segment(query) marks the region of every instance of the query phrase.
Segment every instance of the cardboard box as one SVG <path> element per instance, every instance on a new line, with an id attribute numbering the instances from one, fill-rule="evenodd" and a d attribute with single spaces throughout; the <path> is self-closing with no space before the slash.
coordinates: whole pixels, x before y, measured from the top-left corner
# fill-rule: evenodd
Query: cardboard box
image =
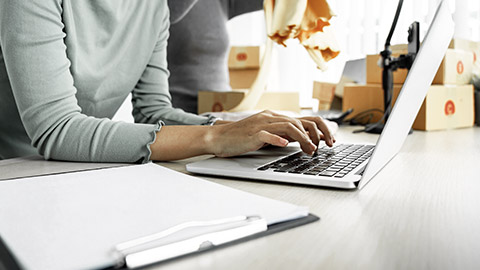
<path id="1" fill-rule="evenodd" d="M 229 69 L 245 69 L 260 68 L 260 62 L 262 50 L 262 47 L 256 46 L 244 46 L 240 47 L 234 46 L 230 48 L 228 60 L 228 65 Z"/>
<path id="2" fill-rule="evenodd" d="M 370 119 L 371 123 L 379 121 L 382 118 L 384 109 L 384 102 L 382 85 L 380 84 L 356 85 L 358 84 L 346 84 L 344 87 L 344 93 L 342 105 L 342 111 L 345 111 L 351 108 L 354 109 L 349 118 L 353 118 L 365 112 L 369 110 L 378 110 L 371 112 L 371 119 L 369 115 L 366 119 Z M 396 84 L 393 91 L 393 103 L 395 102 L 398 95 L 401 89 L 402 85 Z"/>
<path id="3" fill-rule="evenodd" d="M 314 81 L 312 96 L 314 98 L 319 100 L 318 109 L 319 110 L 329 110 L 331 109 L 331 105 L 335 96 L 335 92 L 337 85 L 338 84 L 321 82 Z"/>
<path id="4" fill-rule="evenodd" d="M 469 40 L 456 38 L 452 39 L 449 45 L 450 50 L 451 49 L 455 49 L 467 51 L 472 52 L 474 57 L 474 63 L 475 63 L 480 55 L 480 42 L 477 42 Z M 397 44 L 395 45 L 391 45 L 390 48 L 391 49 L 393 53 L 402 54 L 406 54 L 408 51 L 408 44 Z"/>
<path id="5" fill-rule="evenodd" d="M 206 91 L 199 91 L 198 100 L 198 113 L 227 111 L 233 108 L 241 102 L 248 90 L 239 90 L 237 91 L 220 92 Z M 254 110 L 262 110 L 266 109 L 287 111 L 300 112 L 299 99 L 299 92 L 279 92 L 267 91 L 269 92 L 264 92 L 258 103 L 255 107 Z"/>
<path id="6" fill-rule="evenodd" d="M 476 42 L 468 40 L 462 39 L 453 39 L 450 44 L 449 48 L 462 50 L 467 51 L 469 51 L 473 53 L 474 60 L 474 64 L 478 59 L 479 56 L 480 58 L 480 42 Z"/>
<path id="7" fill-rule="evenodd" d="M 391 45 L 390 48 L 392 52 L 393 53 L 400 54 L 404 54 L 408 53 L 408 44 L 394 44 L 396 45 Z"/>
<path id="8" fill-rule="evenodd" d="M 473 74 L 472 72 L 473 68 L 473 53 L 466 51 L 454 49 L 448 49 L 445 56 L 433 81 L 433 84 L 452 84 L 456 85 L 469 84 L 471 81 Z"/>
<path id="9" fill-rule="evenodd" d="M 474 94 L 472 85 L 456 86 L 448 86 L 432 85 L 425 99 L 414 123 L 412 128 L 419 130 L 436 130 L 457 128 L 468 127 L 472 127 L 474 123 Z"/>
<path id="10" fill-rule="evenodd" d="M 454 128 L 469 127 L 473 126 L 474 120 L 474 110 L 473 89 L 473 85 L 452 86 L 454 85 L 432 85 L 429 90 L 420 110 L 412 127 L 417 130 L 437 130 Z M 383 101 L 383 93 L 382 86 L 378 84 L 372 84 L 370 85 L 347 85 L 344 90 L 343 105 L 343 110 L 350 108 L 355 109 L 351 116 L 354 117 L 361 113 L 370 109 L 375 109 L 384 110 Z M 375 122 L 382 118 L 382 113 L 373 113 L 372 118 L 370 122 Z M 394 85 L 394 104 L 402 85 Z"/>
<path id="11" fill-rule="evenodd" d="M 233 90 L 234 89 L 247 89 L 251 88 L 252 85 L 255 80 L 256 79 L 259 72 L 259 69 L 229 69 L 230 84 Z"/>
<path id="12" fill-rule="evenodd" d="M 460 85 L 469 84 L 472 78 L 473 60 L 473 53 L 466 51 L 454 49 L 448 49 L 444 58 L 433 81 L 433 84 L 447 84 Z M 366 59 L 367 77 L 367 84 L 382 84 L 382 70 L 378 65 L 379 55 L 368 55 Z M 394 84 L 403 84 L 408 73 L 406 69 L 399 69 L 394 72 Z M 393 56 L 399 56 L 398 52 L 397 54 L 393 54 Z"/>

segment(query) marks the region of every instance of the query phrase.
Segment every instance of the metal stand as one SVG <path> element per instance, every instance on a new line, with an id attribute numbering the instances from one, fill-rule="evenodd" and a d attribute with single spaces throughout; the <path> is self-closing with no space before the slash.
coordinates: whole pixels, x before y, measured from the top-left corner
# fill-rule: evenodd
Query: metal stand
<path id="1" fill-rule="evenodd" d="M 381 65 L 383 69 L 382 78 L 382 85 L 384 92 L 384 114 L 381 120 L 377 123 L 369 124 L 365 127 L 365 132 L 379 134 L 383 131 L 384 126 L 387 121 L 392 108 L 393 90 L 393 72 L 400 68 L 409 70 L 413 63 L 420 46 L 419 31 L 419 23 L 415 22 L 410 25 L 408 32 L 408 54 L 403 54 L 398 57 L 392 57 L 392 52 L 390 48 L 390 41 L 394 31 L 400 12 L 403 0 L 400 0 L 397 9 L 393 23 L 383 51 L 380 54 L 382 58 Z"/>

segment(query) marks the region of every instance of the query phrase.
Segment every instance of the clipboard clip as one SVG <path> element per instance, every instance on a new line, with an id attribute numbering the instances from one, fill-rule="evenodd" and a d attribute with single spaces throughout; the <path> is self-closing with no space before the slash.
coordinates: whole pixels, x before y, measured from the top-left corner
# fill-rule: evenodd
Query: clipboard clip
<path id="1" fill-rule="evenodd" d="M 179 224 L 160 232 L 117 244 L 114 251 L 117 256 L 117 267 L 126 267 L 130 269 L 142 267 L 155 263 L 161 262 L 181 256 L 208 249 L 230 242 L 267 230 L 267 221 L 259 216 L 236 216 L 233 217 L 208 221 L 192 221 Z M 182 231 L 183 236 L 177 234 Z"/>

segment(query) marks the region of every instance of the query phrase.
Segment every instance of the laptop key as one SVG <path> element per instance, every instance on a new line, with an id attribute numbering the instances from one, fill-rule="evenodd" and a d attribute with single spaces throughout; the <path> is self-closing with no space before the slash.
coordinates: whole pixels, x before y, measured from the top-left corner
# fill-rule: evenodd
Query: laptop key
<path id="1" fill-rule="evenodd" d="M 370 157 L 373 152 L 373 147 L 371 146 L 365 147 L 361 145 L 338 145 L 333 148 L 323 147 L 317 150 L 313 157 L 307 155 L 301 152 L 295 153 L 282 159 L 276 161 L 259 167 L 258 170 L 265 171 L 271 169 L 275 172 L 289 173 L 311 175 L 327 176 L 341 178 L 348 174 L 353 170 L 358 168 L 359 165 Z"/>
<path id="2" fill-rule="evenodd" d="M 324 171 L 319 174 L 321 176 L 332 176 L 337 172 L 333 171 Z"/>

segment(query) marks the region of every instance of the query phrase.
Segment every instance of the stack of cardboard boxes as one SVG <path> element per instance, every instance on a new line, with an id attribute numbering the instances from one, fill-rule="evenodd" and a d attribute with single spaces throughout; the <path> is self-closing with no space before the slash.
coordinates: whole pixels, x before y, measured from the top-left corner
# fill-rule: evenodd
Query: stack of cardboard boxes
<path id="1" fill-rule="evenodd" d="M 228 59 L 229 74 L 230 80 L 230 84 L 233 89 L 249 89 L 255 80 L 259 72 L 261 55 L 262 54 L 261 49 L 263 47 L 254 46 L 246 47 L 231 47 Z"/>
<path id="2" fill-rule="evenodd" d="M 320 82 L 314 81 L 313 88 L 312 97 L 316 99 L 318 99 L 318 109 L 319 111 L 332 109 L 332 104 L 335 97 L 335 93 L 337 86 L 337 84 L 332 83 Z"/>
<path id="3" fill-rule="evenodd" d="M 260 61 L 262 53 L 262 47 L 256 46 L 246 46 L 241 47 L 231 47 L 228 60 L 230 83 L 232 91 L 219 92 L 207 91 L 199 91 L 198 100 L 198 113 L 228 111 L 238 105 L 243 99 L 255 80 L 259 72 L 260 66 Z M 257 110 L 269 109 L 274 110 L 300 111 L 299 102 L 299 94 L 296 92 L 276 92 L 271 91 L 264 92 L 258 103 L 253 108 Z"/>
<path id="4" fill-rule="evenodd" d="M 446 53 L 414 123 L 413 128 L 419 130 L 435 130 L 473 126 L 474 120 L 474 92 L 471 83 L 473 64 L 480 52 L 480 43 L 465 40 L 453 39 Z M 342 110 L 353 108 L 352 118 L 370 109 L 384 110 L 382 82 L 382 70 L 378 65 L 379 55 L 368 55 L 366 59 L 366 85 L 349 84 L 344 86 Z M 394 72 L 394 102 L 399 93 L 407 75 L 407 70 L 401 69 Z M 406 45 L 393 46 L 392 52 L 394 56 L 407 53 Z M 371 113 L 371 122 L 377 121 L 382 117 L 382 113 Z"/>

